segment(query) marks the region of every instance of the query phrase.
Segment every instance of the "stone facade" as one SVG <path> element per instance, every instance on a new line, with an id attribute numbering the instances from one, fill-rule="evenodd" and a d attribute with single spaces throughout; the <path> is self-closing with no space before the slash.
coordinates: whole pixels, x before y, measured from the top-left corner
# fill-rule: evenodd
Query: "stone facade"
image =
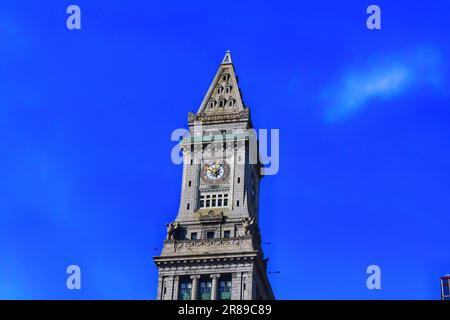
<path id="1" fill-rule="evenodd" d="M 167 225 L 167 235 L 161 254 L 153 258 L 159 271 L 157 300 L 190 299 L 194 300 L 225 299 L 242 300 L 275 299 L 267 277 L 266 266 L 267 262 L 264 258 L 260 242 L 260 231 L 258 225 L 260 170 L 261 166 L 257 156 L 252 156 L 257 140 L 249 131 L 252 127 L 249 108 L 244 106 L 231 58 L 228 51 L 197 113 L 189 113 L 188 118 L 190 136 L 184 138 L 180 145 L 183 153 L 183 166 L 182 189 L 179 212 L 175 221 Z"/>

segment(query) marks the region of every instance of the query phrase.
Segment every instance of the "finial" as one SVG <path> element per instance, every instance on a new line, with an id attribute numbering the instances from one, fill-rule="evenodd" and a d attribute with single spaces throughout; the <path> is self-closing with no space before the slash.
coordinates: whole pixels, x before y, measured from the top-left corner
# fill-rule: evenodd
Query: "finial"
<path id="1" fill-rule="evenodd" d="M 230 50 L 227 50 L 224 58 L 222 64 L 230 64 L 232 63 L 231 54 Z"/>

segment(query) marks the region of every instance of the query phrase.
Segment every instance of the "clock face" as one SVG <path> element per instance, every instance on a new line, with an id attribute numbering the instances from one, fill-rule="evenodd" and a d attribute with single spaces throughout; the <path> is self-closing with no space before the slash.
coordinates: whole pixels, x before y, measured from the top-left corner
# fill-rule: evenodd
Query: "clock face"
<path id="1" fill-rule="evenodd" d="M 205 182 L 210 183 L 221 183 L 225 181 L 228 177 L 229 173 L 229 165 L 223 160 L 213 160 L 211 161 L 207 161 L 203 164 L 202 169 L 202 177 Z"/>
<path id="2" fill-rule="evenodd" d="M 206 170 L 206 174 L 207 178 L 211 180 L 215 180 L 219 179 L 223 176 L 224 172 L 224 168 L 222 164 L 218 163 L 214 163 L 210 165 L 209 165 L 207 169 Z"/>

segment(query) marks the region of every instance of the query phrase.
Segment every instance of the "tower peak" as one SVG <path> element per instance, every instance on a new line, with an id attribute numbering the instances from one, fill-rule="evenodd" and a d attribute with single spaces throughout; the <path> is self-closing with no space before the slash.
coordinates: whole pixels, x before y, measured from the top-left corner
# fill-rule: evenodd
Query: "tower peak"
<path id="1" fill-rule="evenodd" d="M 230 64 L 232 63 L 231 54 L 230 50 L 227 50 L 223 60 L 221 64 Z"/>
<path id="2" fill-rule="evenodd" d="M 234 68 L 231 57 L 231 52 L 227 50 L 222 62 L 219 66 L 218 70 L 196 114 L 197 115 L 213 115 L 234 114 L 242 112 L 245 108 L 238 84 L 238 80 L 235 74 Z"/>

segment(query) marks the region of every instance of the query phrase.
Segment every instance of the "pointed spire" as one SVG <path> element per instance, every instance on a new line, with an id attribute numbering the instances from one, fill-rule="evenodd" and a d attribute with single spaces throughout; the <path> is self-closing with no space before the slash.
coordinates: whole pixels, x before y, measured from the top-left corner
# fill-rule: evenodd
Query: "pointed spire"
<path id="1" fill-rule="evenodd" d="M 197 115 L 203 114 L 207 115 L 228 114 L 243 112 L 245 107 L 244 105 L 232 62 L 230 51 L 227 51 L 223 60 L 211 84 L 207 93 L 204 98 L 200 107 L 197 112 Z"/>
<path id="2" fill-rule="evenodd" d="M 227 50 L 224 58 L 222 62 L 222 64 L 230 64 L 232 63 L 231 54 L 230 50 Z"/>

